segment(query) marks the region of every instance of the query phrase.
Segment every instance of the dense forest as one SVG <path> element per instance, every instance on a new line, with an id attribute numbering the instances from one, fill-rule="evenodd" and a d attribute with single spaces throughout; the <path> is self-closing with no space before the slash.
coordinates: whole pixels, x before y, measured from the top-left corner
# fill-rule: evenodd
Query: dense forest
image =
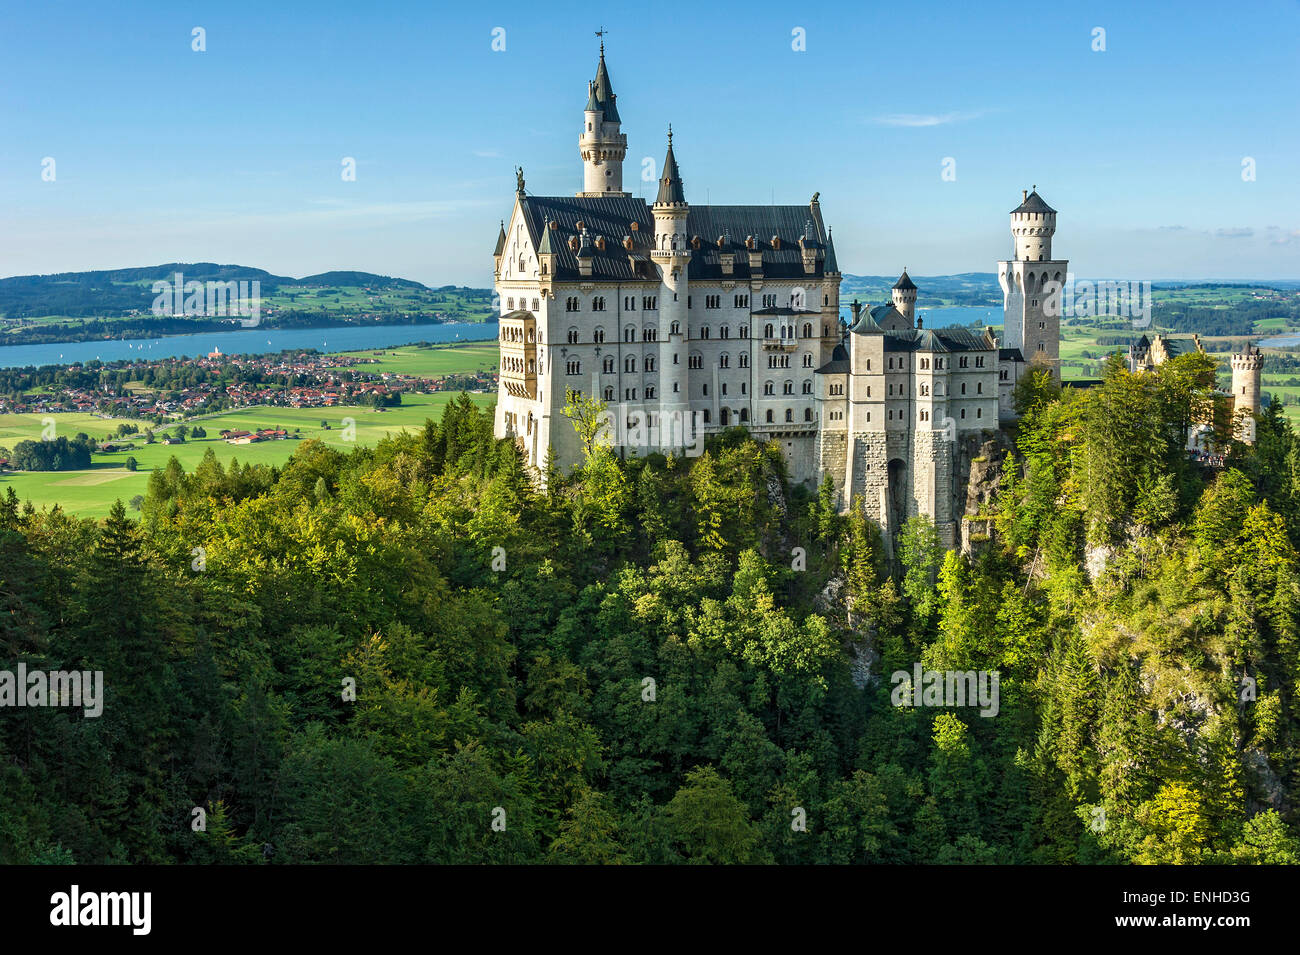
<path id="1" fill-rule="evenodd" d="M 119 507 L 101 524 L 6 501 L 0 509 L 0 652 L 6 668 L 103 670 L 103 715 L 60 708 L 7 709 L 0 720 L 0 862 L 493 863 L 1293 863 L 1300 860 L 1296 810 L 1300 597 L 1300 443 L 1274 408 L 1260 422 L 1256 446 L 1231 445 L 1223 470 L 1201 469 L 1182 449 L 1187 429 L 1212 403 L 1213 362 L 1189 354 L 1138 377 L 1109 361 L 1102 386 L 1060 392 L 1037 376 L 1017 393 L 1024 416 L 988 509 L 993 531 L 971 556 L 943 551 L 925 520 L 912 519 L 891 548 L 861 512 L 837 513 L 829 490 L 790 486 L 778 450 L 735 429 L 716 438 L 701 457 L 620 459 L 594 442 L 576 473 L 533 484 L 512 442 L 493 440 L 490 416 L 460 397 L 436 423 L 345 454 L 308 440 L 283 468 L 222 466 L 211 456 L 189 474 L 176 463 L 152 474 L 138 524 Z M 999 710 L 893 704 L 890 673 L 925 669 L 999 672 Z"/>

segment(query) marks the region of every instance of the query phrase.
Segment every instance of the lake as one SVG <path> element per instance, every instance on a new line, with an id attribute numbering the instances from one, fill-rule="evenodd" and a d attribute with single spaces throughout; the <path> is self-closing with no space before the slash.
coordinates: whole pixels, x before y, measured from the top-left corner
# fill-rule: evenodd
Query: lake
<path id="1" fill-rule="evenodd" d="M 205 355 L 219 348 L 223 354 L 263 354 L 295 349 L 313 348 L 322 352 L 337 352 L 387 347 L 422 341 L 439 342 L 494 340 L 498 334 L 498 323 L 342 326 L 320 329 L 272 329 L 264 328 L 170 336 L 148 339 L 102 340 L 86 342 L 0 346 L 0 367 L 7 368 L 85 362 L 97 359 L 107 362 L 126 359 L 152 360 L 182 356 L 195 357 Z"/>

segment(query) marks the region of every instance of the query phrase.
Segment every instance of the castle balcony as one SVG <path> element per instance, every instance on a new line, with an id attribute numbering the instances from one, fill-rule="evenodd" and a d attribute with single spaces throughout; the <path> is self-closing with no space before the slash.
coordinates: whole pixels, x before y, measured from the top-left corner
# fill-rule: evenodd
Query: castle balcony
<path id="1" fill-rule="evenodd" d="M 799 344 L 799 340 L 792 338 L 777 338 L 774 337 L 761 339 L 763 350 L 768 351 L 784 352 L 791 353 L 797 351 Z"/>

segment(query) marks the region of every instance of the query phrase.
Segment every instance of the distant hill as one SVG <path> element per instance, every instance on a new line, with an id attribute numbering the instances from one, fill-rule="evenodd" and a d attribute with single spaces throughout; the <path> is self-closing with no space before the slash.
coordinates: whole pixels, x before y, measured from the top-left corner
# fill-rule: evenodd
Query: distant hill
<path id="1" fill-rule="evenodd" d="M 171 263 L 139 268 L 17 276 L 0 279 L 0 321 L 8 325 L 52 318 L 107 321 L 149 319 L 155 296 L 151 288 L 156 281 L 172 282 L 178 272 L 186 282 L 259 281 L 264 311 L 295 322 L 310 316 L 444 320 L 481 320 L 490 317 L 491 290 L 453 286 L 431 289 L 416 281 L 359 271 L 330 271 L 296 279 L 241 265 L 201 262 L 197 263 Z"/>
<path id="2" fill-rule="evenodd" d="M 973 272 L 953 275 L 933 276 L 909 275 L 918 287 L 917 303 L 918 307 L 957 306 L 1001 306 L 1002 298 L 995 273 Z M 873 305 L 890 301 L 892 287 L 900 276 L 872 276 L 844 274 L 841 289 L 841 302 L 846 304 L 855 298 Z"/>

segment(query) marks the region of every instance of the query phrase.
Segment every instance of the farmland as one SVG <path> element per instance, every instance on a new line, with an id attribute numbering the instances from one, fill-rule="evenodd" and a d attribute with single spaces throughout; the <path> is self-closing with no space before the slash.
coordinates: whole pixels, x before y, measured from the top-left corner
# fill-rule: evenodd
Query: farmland
<path id="1" fill-rule="evenodd" d="M 57 504 L 70 513 L 93 518 L 105 517 L 116 498 L 126 502 L 145 491 L 151 470 L 164 467 L 173 455 L 190 472 L 211 448 L 224 465 L 236 459 L 242 464 L 282 465 L 304 439 L 317 439 L 344 452 L 358 446 L 372 446 L 389 434 L 422 427 L 427 418 L 439 419 L 446 404 L 458 397 L 458 391 L 430 394 L 403 393 L 401 406 L 380 409 L 358 407 L 302 408 L 259 406 L 191 419 L 185 423 L 202 425 L 208 437 L 171 445 L 161 443 L 181 422 L 154 430 L 160 440 L 147 445 L 142 434 L 152 423 L 87 414 L 0 414 L 0 445 L 9 448 L 22 441 L 57 435 L 71 438 L 80 431 L 101 439 L 124 423 L 135 424 L 142 433 L 117 440 L 132 441 L 132 449 L 95 454 L 93 468 L 83 471 L 31 472 L 0 472 L 0 494 L 11 486 L 19 498 L 41 508 Z M 449 347 L 421 348 L 413 346 L 357 352 L 356 356 L 380 360 L 367 369 L 433 377 L 496 367 L 495 343 Z M 291 439 L 232 446 L 218 436 L 221 430 L 285 429 Z M 469 393 L 469 398 L 481 407 L 495 402 L 495 394 Z M 136 459 L 138 469 L 131 473 L 125 466 L 129 457 Z M 54 435 L 47 428 L 53 421 Z"/>

